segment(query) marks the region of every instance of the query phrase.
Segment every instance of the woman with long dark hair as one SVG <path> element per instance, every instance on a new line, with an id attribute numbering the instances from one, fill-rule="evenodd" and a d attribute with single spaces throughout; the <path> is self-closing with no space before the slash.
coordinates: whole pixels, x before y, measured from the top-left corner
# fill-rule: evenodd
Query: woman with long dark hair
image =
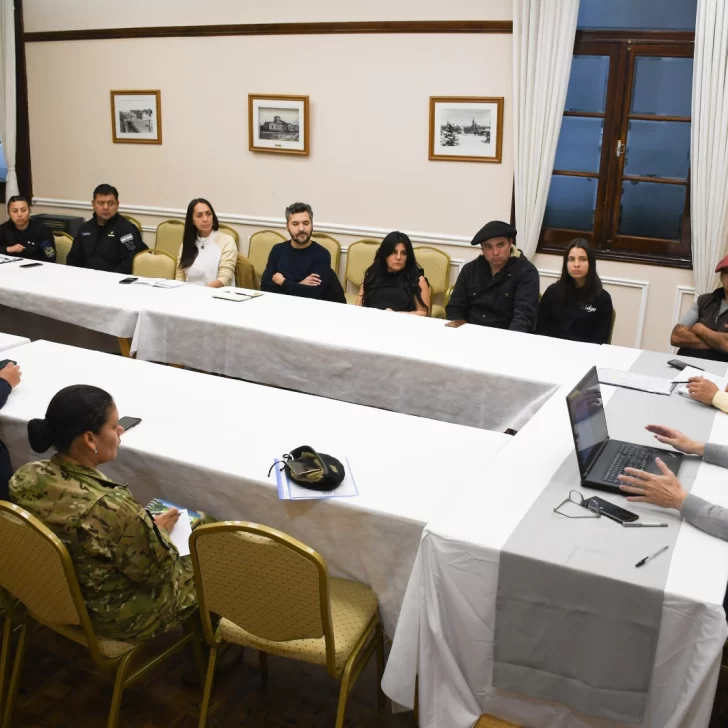
<path id="1" fill-rule="evenodd" d="M 178 259 L 176 280 L 216 288 L 235 285 L 235 269 L 238 252 L 235 240 L 230 236 L 220 231 L 218 219 L 212 206 L 205 198 L 195 198 L 188 205 L 183 236 L 183 241 Z"/>
<path id="2" fill-rule="evenodd" d="M 374 261 L 367 270 L 355 304 L 357 305 L 413 314 L 428 317 L 430 309 L 430 290 L 422 269 L 417 264 L 412 244 L 407 235 L 397 230 L 388 234 L 383 240 L 376 253 Z"/>
<path id="3" fill-rule="evenodd" d="M 604 290 L 596 269 L 596 260 L 592 248 L 585 239 L 577 238 L 570 243 L 564 254 L 561 278 L 546 290 L 540 301 L 536 334 L 577 341 L 600 344 L 608 343 L 611 334 L 613 307 L 610 295 Z"/>
<path id="4" fill-rule="evenodd" d="M 97 468 L 116 458 L 123 428 L 119 424 L 119 413 L 111 395 L 99 388 L 87 385 L 72 385 L 61 390 L 51 399 L 44 418 L 30 420 L 28 427 L 29 442 L 34 451 L 41 453 L 54 448 L 53 457 L 21 466 L 10 481 L 10 499 L 40 520 L 58 536 L 69 551 L 94 628 L 102 637 L 127 641 L 143 641 L 180 624 L 197 607 L 192 565 L 189 555 L 182 558 L 168 536 L 180 516 L 180 511 L 174 507 L 154 517 L 133 498 L 127 486 L 113 483 Z"/>

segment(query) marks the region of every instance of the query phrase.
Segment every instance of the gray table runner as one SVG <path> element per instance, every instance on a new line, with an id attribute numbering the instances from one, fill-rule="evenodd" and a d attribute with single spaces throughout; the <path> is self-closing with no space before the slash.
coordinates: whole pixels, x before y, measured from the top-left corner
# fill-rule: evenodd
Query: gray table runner
<path id="1" fill-rule="evenodd" d="M 658 639 L 665 585 L 681 521 L 674 512 L 625 501 L 622 497 L 581 487 L 576 456 L 571 452 L 516 528 L 500 554 L 495 629 L 493 686 L 535 697 L 555 699 L 591 716 L 638 724 L 644 717 Z M 716 410 L 691 401 L 675 393 L 668 397 L 618 388 L 605 408 L 611 438 L 660 446 L 644 428 L 645 424 L 663 424 L 676 427 L 697 440 L 708 441 Z M 600 497 L 639 513 L 641 518 L 670 522 L 667 529 L 626 529 L 608 518 L 571 520 L 552 511 L 573 490 Z M 671 378 L 676 372 L 666 366 L 667 355 L 644 351 L 629 371 Z M 691 488 L 701 460 L 687 457 L 680 470 L 679 479 L 688 492 Z M 669 544 L 668 552 L 641 568 L 634 568 L 637 561 Z M 703 367 L 723 375 L 726 364 L 706 362 Z M 565 402 L 563 416 L 568 417 Z"/>

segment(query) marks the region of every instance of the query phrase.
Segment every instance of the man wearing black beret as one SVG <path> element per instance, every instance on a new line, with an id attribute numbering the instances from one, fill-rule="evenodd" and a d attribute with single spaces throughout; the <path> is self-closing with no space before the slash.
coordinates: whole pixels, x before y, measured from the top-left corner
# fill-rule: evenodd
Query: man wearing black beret
<path id="1" fill-rule="evenodd" d="M 462 320 L 473 324 L 530 333 L 535 330 L 539 299 L 539 276 L 535 267 L 515 245 L 516 228 L 502 221 L 493 221 L 486 224 L 474 237 L 470 244 L 482 246 L 482 255 L 462 267 L 446 309 L 446 317 L 450 320 Z"/>

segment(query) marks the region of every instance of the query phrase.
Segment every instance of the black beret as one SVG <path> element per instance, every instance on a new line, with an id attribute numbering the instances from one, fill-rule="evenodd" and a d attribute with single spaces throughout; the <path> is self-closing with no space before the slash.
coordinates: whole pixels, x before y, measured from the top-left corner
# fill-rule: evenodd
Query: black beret
<path id="1" fill-rule="evenodd" d="M 470 245 L 480 245 L 490 239 L 500 237 L 515 238 L 517 233 L 516 228 L 510 224 L 500 221 L 491 221 L 478 231 L 472 240 Z"/>

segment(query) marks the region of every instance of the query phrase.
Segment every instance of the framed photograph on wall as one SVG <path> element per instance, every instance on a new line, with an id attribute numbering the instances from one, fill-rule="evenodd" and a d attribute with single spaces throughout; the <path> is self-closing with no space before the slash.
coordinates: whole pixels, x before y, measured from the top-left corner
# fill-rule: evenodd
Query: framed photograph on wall
<path id="1" fill-rule="evenodd" d="M 129 143 L 162 144 L 161 101 L 161 94 L 159 90 L 133 91 L 125 91 L 111 90 L 112 139 L 114 143 Z"/>
<path id="2" fill-rule="evenodd" d="M 248 94 L 249 150 L 254 151 L 305 155 L 309 155 L 309 96 L 302 96 Z"/>
<path id="3" fill-rule="evenodd" d="M 429 134 L 429 160 L 489 162 L 502 163 L 502 138 L 504 97 L 430 97 Z"/>

